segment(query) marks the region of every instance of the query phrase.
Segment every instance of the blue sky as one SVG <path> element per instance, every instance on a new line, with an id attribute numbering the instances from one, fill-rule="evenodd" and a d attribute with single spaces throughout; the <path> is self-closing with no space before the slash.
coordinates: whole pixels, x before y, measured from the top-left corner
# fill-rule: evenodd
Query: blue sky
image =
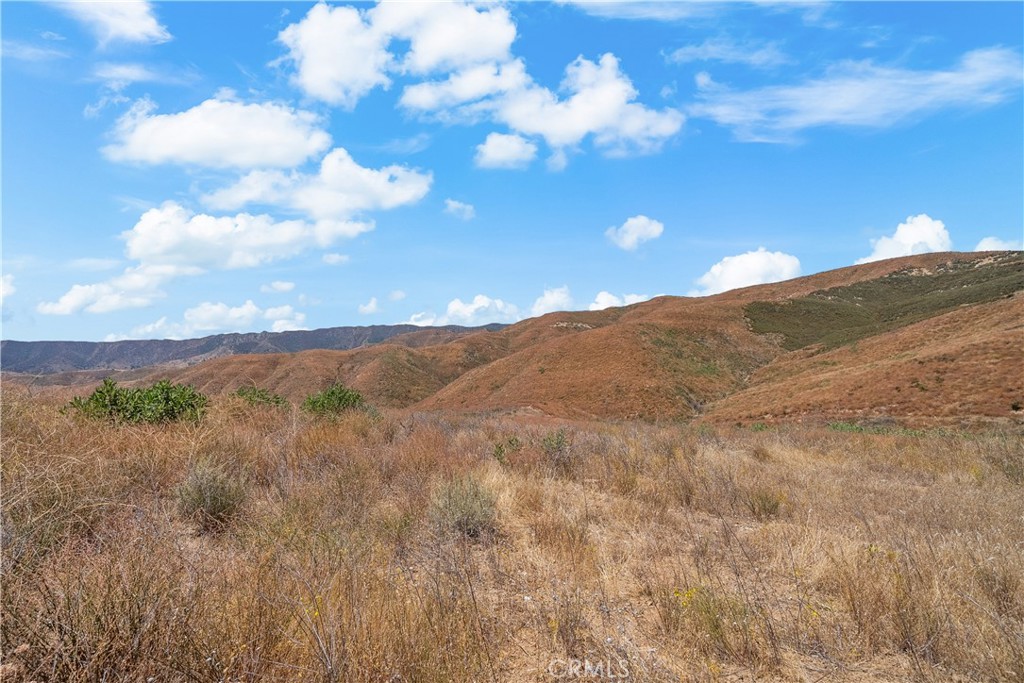
<path id="1" fill-rule="evenodd" d="M 883 258 L 929 251 L 1021 248 L 1024 214 L 1023 4 L 1006 3 L 693 3 L 331 4 L 255 2 L 2 3 L 3 338 L 27 340 L 191 337 L 226 332 L 414 322 L 420 324 L 509 322 L 549 311 L 623 305 L 661 294 L 702 295 Z"/>

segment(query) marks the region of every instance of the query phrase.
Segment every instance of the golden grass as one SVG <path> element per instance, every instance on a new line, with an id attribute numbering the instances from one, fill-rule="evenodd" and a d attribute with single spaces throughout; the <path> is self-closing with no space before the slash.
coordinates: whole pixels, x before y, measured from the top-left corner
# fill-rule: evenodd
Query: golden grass
<path id="1" fill-rule="evenodd" d="M 653 680 L 1024 680 L 1024 445 L 1019 434 L 878 435 L 800 428 L 758 432 L 626 423 L 545 427 L 504 419 L 350 413 L 334 422 L 220 398 L 200 425 L 114 427 L 61 415 L 58 403 L 5 387 L 2 405 L 2 681 L 454 681 Z M 181 488 L 198 469 L 210 468 L 246 490 L 233 514 L 213 526 L 182 509 Z"/>

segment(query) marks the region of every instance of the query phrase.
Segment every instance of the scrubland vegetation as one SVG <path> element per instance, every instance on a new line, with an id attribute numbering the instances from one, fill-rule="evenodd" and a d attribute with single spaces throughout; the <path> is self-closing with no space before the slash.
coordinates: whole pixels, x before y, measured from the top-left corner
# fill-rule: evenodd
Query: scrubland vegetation
<path id="1" fill-rule="evenodd" d="M 1019 433 L 874 432 L 822 427 L 719 428 L 699 425 L 571 424 L 497 417 L 459 418 L 353 410 L 300 410 L 262 394 L 217 397 L 199 419 L 156 424 L 95 420 L 14 387 L 5 387 L 2 403 L 2 667 L 3 681 L 539 681 L 611 678 L 641 681 L 790 680 L 1024 680 L 1024 449 Z M 355 401 L 337 391 L 315 403 L 324 406 Z"/>

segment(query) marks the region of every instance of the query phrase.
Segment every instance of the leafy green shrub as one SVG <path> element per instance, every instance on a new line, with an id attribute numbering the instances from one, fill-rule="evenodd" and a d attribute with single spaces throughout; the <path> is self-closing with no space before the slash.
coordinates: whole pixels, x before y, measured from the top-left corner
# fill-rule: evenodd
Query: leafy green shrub
<path id="1" fill-rule="evenodd" d="M 287 405 L 287 400 L 279 394 L 273 393 L 266 389 L 254 386 L 246 386 L 238 389 L 232 395 L 244 400 L 251 405 L 256 406 L 267 406 L 282 407 Z"/>
<path id="2" fill-rule="evenodd" d="M 307 397 L 302 404 L 302 409 L 315 415 L 336 415 L 351 409 L 365 407 L 365 401 L 359 392 L 346 388 L 341 383 L 336 383 L 326 389 Z"/>
<path id="3" fill-rule="evenodd" d="M 176 489 L 179 509 L 184 517 L 198 522 L 204 530 L 215 531 L 220 529 L 236 516 L 246 497 L 246 487 L 244 481 L 227 473 L 220 466 L 201 460 L 191 467 L 186 478 Z"/>
<path id="4" fill-rule="evenodd" d="M 443 485 L 435 494 L 430 507 L 430 517 L 440 528 L 460 533 L 471 539 L 478 539 L 495 531 L 496 527 L 496 501 L 494 495 L 475 479 L 467 477 L 454 479 Z"/>
<path id="5" fill-rule="evenodd" d="M 147 388 L 132 388 L 120 387 L 108 377 L 89 397 L 76 397 L 65 407 L 90 418 L 129 423 L 158 423 L 182 420 L 198 421 L 202 417 L 209 399 L 190 385 L 173 384 L 165 379 Z"/>

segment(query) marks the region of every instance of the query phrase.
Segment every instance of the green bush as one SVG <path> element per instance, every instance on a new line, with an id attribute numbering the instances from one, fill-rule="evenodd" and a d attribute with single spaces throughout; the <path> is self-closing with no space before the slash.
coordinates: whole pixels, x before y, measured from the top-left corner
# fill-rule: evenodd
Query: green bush
<path id="1" fill-rule="evenodd" d="M 430 515 L 435 524 L 443 529 L 460 533 L 471 539 L 478 539 L 495 531 L 496 527 L 496 501 L 494 495 L 475 479 L 467 477 L 454 479 L 443 485 L 436 493 L 431 504 Z"/>
<path id="2" fill-rule="evenodd" d="M 541 446 L 548 462 L 558 472 L 565 475 L 571 474 L 575 467 L 576 460 L 573 448 L 573 441 L 571 433 L 564 428 L 560 428 L 545 435 L 542 439 Z"/>
<path id="3" fill-rule="evenodd" d="M 237 389 L 232 395 L 244 400 L 251 405 L 256 406 L 267 406 L 282 407 L 287 405 L 287 400 L 279 394 L 273 393 L 266 389 L 254 386 L 247 386 Z"/>
<path id="4" fill-rule="evenodd" d="M 364 399 L 357 391 L 346 388 L 339 382 L 320 392 L 309 396 L 302 403 L 302 409 L 315 415 L 336 415 L 351 409 L 360 408 L 365 405 Z"/>
<path id="5" fill-rule="evenodd" d="M 126 423 L 159 423 L 183 420 L 197 421 L 202 417 L 209 399 L 190 385 L 173 384 L 164 380 L 146 388 L 132 388 L 120 387 L 108 377 L 90 396 L 75 398 L 65 407 L 87 417 Z"/>
<path id="6" fill-rule="evenodd" d="M 199 461 L 191 467 L 186 478 L 176 489 L 179 509 L 184 517 L 196 521 L 204 530 L 215 531 L 224 527 L 238 512 L 246 497 L 246 489 L 245 482 L 238 478 L 231 476 L 220 467 L 205 461 Z"/>
<path id="7" fill-rule="evenodd" d="M 522 442 L 515 436 L 511 436 L 494 444 L 493 451 L 493 455 L 497 461 L 503 465 L 508 465 L 508 455 L 512 453 L 517 452 L 522 448 Z"/>

